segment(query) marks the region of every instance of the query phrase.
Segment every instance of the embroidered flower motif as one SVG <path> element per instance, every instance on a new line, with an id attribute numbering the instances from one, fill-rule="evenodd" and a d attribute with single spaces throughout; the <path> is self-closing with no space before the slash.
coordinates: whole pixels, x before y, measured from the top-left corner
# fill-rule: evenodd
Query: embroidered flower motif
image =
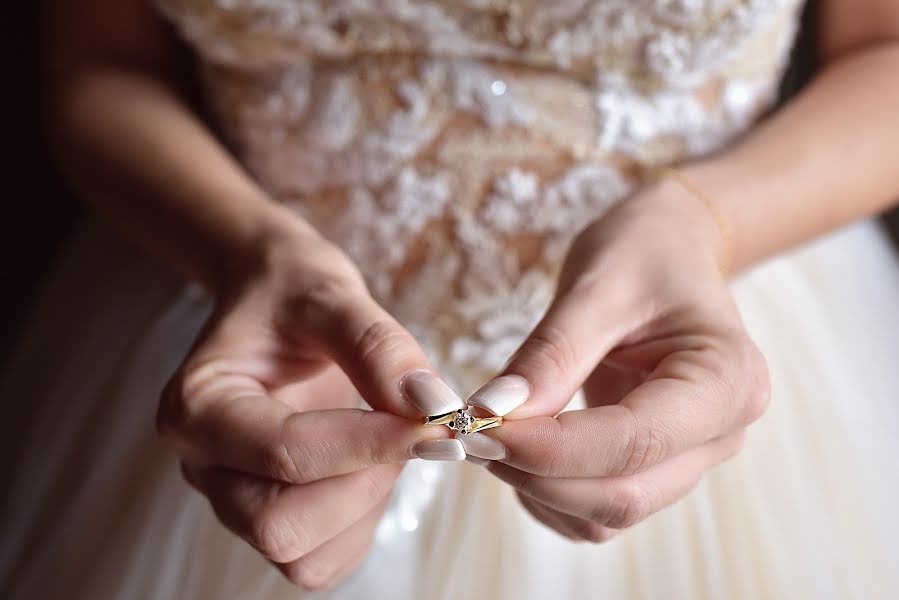
<path id="1" fill-rule="evenodd" d="M 551 299 L 558 267 L 575 233 L 635 190 L 641 166 L 677 161 L 712 151 L 743 131 L 771 97 L 795 29 L 795 14 L 802 0 L 561 0 L 538 3 L 480 0 L 401 0 L 373 3 L 356 0 L 154 0 L 203 56 L 210 102 L 237 154 L 272 196 L 291 203 L 356 261 L 378 300 L 404 322 L 448 377 L 485 377 L 500 368 L 544 312 Z"/>

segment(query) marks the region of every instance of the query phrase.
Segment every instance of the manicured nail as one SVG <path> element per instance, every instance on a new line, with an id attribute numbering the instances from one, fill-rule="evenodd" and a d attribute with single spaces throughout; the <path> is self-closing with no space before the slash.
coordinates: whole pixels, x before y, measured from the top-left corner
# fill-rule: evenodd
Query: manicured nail
<path id="1" fill-rule="evenodd" d="M 405 398 L 423 413 L 428 416 L 441 415 L 465 408 L 465 404 L 459 395 L 454 392 L 441 378 L 425 370 L 415 370 L 406 375 L 401 382 L 401 389 Z"/>
<path id="2" fill-rule="evenodd" d="M 481 458 L 469 455 L 465 457 L 467 461 L 478 466 L 483 466 L 487 465 L 492 461 L 485 459 Z"/>
<path id="3" fill-rule="evenodd" d="M 475 432 L 466 434 L 457 434 L 457 438 L 462 444 L 467 456 L 472 456 L 487 460 L 499 460 L 504 459 L 507 455 L 507 450 L 503 444 L 497 440 L 484 434 Z"/>
<path id="4" fill-rule="evenodd" d="M 466 454 L 462 443 L 456 439 L 442 439 L 438 440 L 423 440 L 415 443 L 411 448 L 412 453 L 415 457 L 430 461 L 460 461 L 466 459 Z"/>
<path id="5" fill-rule="evenodd" d="M 498 416 L 505 415 L 518 407 L 526 401 L 530 395 L 531 391 L 530 385 L 523 377 L 516 375 L 505 375 L 492 380 L 477 391 L 468 399 L 467 403 L 484 409 Z"/>

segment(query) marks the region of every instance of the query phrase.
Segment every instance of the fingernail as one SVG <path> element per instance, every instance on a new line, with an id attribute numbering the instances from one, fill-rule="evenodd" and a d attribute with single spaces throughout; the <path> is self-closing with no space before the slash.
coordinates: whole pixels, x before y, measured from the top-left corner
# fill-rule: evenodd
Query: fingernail
<path id="1" fill-rule="evenodd" d="M 481 458 L 469 455 L 465 457 L 467 461 L 478 466 L 483 466 L 487 465 L 492 461 L 485 459 Z"/>
<path id="2" fill-rule="evenodd" d="M 423 440 L 415 443 L 411 449 L 413 456 L 430 461 L 460 461 L 466 459 L 466 454 L 462 443 L 456 439 L 441 439 L 439 440 Z"/>
<path id="3" fill-rule="evenodd" d="M 516 375 L 506 375 L 497 378 L 488 383 L 473 394 L 466 402 L 470 405 L 480 407 L 498 416 L 505 415 L 518 407 L 527 400 L 531 392 L 530 384 L 523 377 Z"/>
<path id="4" fill-rule="evenodd" d="M 460 396 L 453 391 L 441 378 L 425 370 L 415 370 L 406 375 L 401 382 L 401 390 L 405 398 L 423 413 L 430 416 L 435 415 L 441 415 L 465 408 L 465 404 Z"/>
<path id="5" fill-rule="evenodd" d="M 476 433 L 458 434 L 457 438 L 462 444 L 467 456 L 472 456 L 487 460 L 499 460 L 504 459 L 507 455 L 507 449 L 501 442 L 484 434 L 475 432 Z"/>

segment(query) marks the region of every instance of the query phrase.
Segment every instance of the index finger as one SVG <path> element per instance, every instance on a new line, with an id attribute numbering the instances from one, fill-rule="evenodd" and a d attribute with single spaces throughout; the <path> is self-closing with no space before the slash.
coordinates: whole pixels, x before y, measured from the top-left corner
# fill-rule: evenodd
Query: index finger
<path id="1" fill-rule="evenodd" d="M 423 415 L 440 415 L 464 408 L 465 404 L 460 396 L 440 377 L 411 333 L 367 294 L 358 294 L 350 298 L 338 300 L 330 298 L 322 303 L 328 307 L 322 311 L 317 308 L 304 316 L 307 323 L 314 323 L 317 333 L 335 361 L 349 378 L 367 404 L 373 408 L 404 416 L 418 419 Z"/>
<path id="2" fill-rule="evenodd" d="M 159 432 L 179 447 L 185 460 L 194 466 L 221 466 L 285 482 L 300 484 L 357 471 L 376 464 L 398 463 L 413 458 L 411 447 L 418 440 L 446 438 L 449 430 L 442 428 L 423 428 L 419 422 L 388 413 L 358 409 L 336 409 L 300 412 L 266 395 L 254 381 L 245 381 L 243 391 L 236 387 L 223 400 L 206 404 L 189 412 L 172 407 L 186 404 L 177 400 L 162 404 Z"/>
<path id="3" fill-rule="evenodd" d="M 750 376 L 739 382 L 728 382 L 725 377 L 690 373 L 679 360 L 671 360 L 661 374 L 634 389 L 619 404 L 566 412 L 554 417 L 543 416 L 505 422 L 503 426 L 483 432 L 504 444 L 508 451 L 503 463 L 533 474 L 550 477 L 601 477 L 633 474 L 689 449 L 706 443 L 754 420 L 764 408 L 769 392 L 765 378 Z"/>

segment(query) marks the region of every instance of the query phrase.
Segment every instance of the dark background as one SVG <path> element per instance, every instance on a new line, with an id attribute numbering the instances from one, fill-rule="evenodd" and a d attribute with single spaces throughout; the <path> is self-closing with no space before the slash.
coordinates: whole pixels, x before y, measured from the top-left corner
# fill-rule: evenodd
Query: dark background
<path id="1" fill-rule="evenodd" d="M 0 162 L 2 169 L 3 232 L 0 236 L 0 329 L 3 346 L 11 339 L 37 286 L 51 264 L 71 228 L 83 211 L 54 168 L 43 140 L 39 104 L 39 46 L 37 19 L 39 0 L 11 2 L 4 6 L 4 18 L 0 28 L 0 121 L 3 125 L 0 141 Z"/>
<path id="2" fill-rule="evenodd" d="M 2 183 L 5 227 L 0 240 L 0 293 L 0 355 L 20 324 L 31 298 L 77 220 L 83 217 L 83 209 L 54 167 L 43 139 L 40 117 L 39 39 L 37 23 L 40 1 L 10 2 L 4 7 L 5 19 L 0 27 L 0 71 L 3 83 L 0 89 L 0 118 L 3 124 L 2 149 Z M 784 80 L 782 99 L 787 98 L 807 81 L 814 71 L 814 30 L 815 2 L 808 2 L 803 20 L 803 25 L 791 66 Z M 887 217 L 895 239 L 899 241 L 899 209 Z"/>

